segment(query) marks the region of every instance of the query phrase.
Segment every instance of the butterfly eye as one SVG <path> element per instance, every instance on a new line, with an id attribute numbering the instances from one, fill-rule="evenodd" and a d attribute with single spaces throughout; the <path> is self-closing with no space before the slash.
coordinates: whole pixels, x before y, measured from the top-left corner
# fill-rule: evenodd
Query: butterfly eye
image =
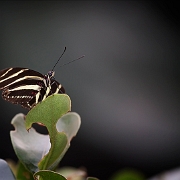
<path id="1" fill-rule="evenodd" d="M 48 74 L 51 78 L 52 75 L 52 71 L 49 71 Z"/>
<path id="2" fill-rule="evenodd" d="M 54 71 L 49 71 L 48 74 L 49 77 L 53 77 L 55 73 Z"/>

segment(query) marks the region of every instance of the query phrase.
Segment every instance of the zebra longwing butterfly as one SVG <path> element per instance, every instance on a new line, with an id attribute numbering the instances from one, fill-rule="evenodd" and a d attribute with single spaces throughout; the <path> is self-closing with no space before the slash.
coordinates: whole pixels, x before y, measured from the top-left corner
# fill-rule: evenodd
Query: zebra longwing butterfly
<path id="1" fill-rule="evenodd" d="M 41 74 L 41 73 L 25 68 L 15 67 L 17 68 L 8 68 L 0 71 L 0 89 L 2 89 L 2 98 L 14 104 L 19 104 L 25 108 L 31 109 L 34 106 L 39 102 L 40 102 L 50 95 L 53 94 L 61 93 L 65 93 L 65 91 L 62 85 L 54 79 L 54 71 L 49 71 L 46 76 Z"/>
<path id="2" fill-rule="evenodd" d="M 43 100 L 49 96 L 53 94 L 64 94 L 65 90 L 61 84 L 54 79 L 54 73 L 55 75 L 54 69 L 60 59 L 64 53 L 66 49 L 66 46 L 62 54 L 54 66 L 52 70 L 47 73 L 46 75 L 42 75 L 42 74 L 36 71 L 30 69 L 17 67 L 13 68 L 8 68 L 0 71 L 0 88 L 2 91 L 2 98 L 14 104 L 19 104 L 25 108 L 30 109 Z M 81 56 L 80 58 L 76 59 L 65 64 L 64 65 L 68 64 L 85 56 Z"/>

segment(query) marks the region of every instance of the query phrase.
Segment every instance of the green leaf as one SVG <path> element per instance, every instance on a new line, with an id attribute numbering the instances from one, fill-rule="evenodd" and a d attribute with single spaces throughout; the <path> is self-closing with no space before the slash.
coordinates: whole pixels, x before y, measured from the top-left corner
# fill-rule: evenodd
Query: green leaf
<path id="1" fill-rule="evenodd" d="M 145 178 L 143 174 L 133 169 L 126 168 L 128 169 L 124 169 L 115 173 L 110 180 L 145 180 Z"/>
<path id="2" fill-rule="evenodd" d="M 37 177 L 40 176 L 39 180 L 68 180 L 66 178 L 59 174 L 55 172 L 47 170 L 41 170 L 43 171 L 39 171 L 33 175 L 35 176 L 33 177 Z"/>
<path id="3" fill-rule="evenodd" d="M 44 169 L 48 169 L 53 170 L 58 164 L 62 158 L 69 147 L 70 146 L 70 142 L 72 139 L 77 133 L 79 129 L 81 121 L 80 122 L 80 117 L 77 113 L 73 112 L 69 112 L 60 118 L 56 125 L 57 131 L 53 131 L 57 133 L 53 135 L 55 136 L 51 138 L 51 135 L 50 138 L 52 143 L 50 143 L 55 145 L 53 146 L 51 146 L 51 148 L 49 152 L 42 160 L 39 164 L 39 168 L 43 170 Z M 63 136 L 61 135 L 66 135 L 67 140 L 66 143 L 63 144 L 63 143 L 60 138 Z"/>
<path id="4" fill-rule="evenodd" d="M 69 147 L 72 137 L 76 135 L 81 123 L 80 117 L 77 113 L 73 112 L 68 112 L 70 109 L 70 98 L 66 95 L 54 95 L 49 97 L 35 107 L 30 111 L 26 117 L 26 121 L 24 121 L 25 117 L 23 114 L 18 114 L 13 118 L 12 123 L 15 127 L 15 131 L 10 131 L 11 139 L 12 143 L 17 156 L 21 162 L 29 171 L 33 173 L 42 170 L 54 170 Z M 42 124 L 46 125 L 47 129 L 48 129 L 49 135 L 43 135 L 36 132 L 33 128 L 29 129 L 34 122 L 38 122 Z M 26 128 L 24 127 L 26 122 Z M 28 131 L 25 129 L 28 127 Z"/>
<path id="5" fill-rule="evenodd" d="M 64 94 L 55 94 L 50 96 L 40 103 L 27 114 L 25 125 L 26 123 L 26 128 L 29 129 L 32 125 L 34 123 L 41 123 L 46 126 L 49 133 L 50 139 L 51 147 L 48 154 L 42 159 L 38 166 L 40 170 L 49 169 L 53 169 L 57 166 L 57 162 L 55 165 L 54 162 L 55 160 L 59 158 L 59 157 L 63 152 L 68 142 L 67 136 L 66 136 L 64 132 L 58 132 L 56 128 L 56 124 L 59 118 L 61 117 L 69 111 L 70 111 L 71 106 L 71 102 L 69 96 Z"/>
<path id="6" fill-rule="evenodd" d="M 55 127 L 59 118 L 61 117 L 69 111 L 71 110 L 71 101 L 68 95 L 64 94 L 53 94 L 45 99 L 45 100 L 39 103 L 33 108 L 29 111 L 26 117 L 26 121 L 25 123 L 26 129 L 30 129 L 33 123 L 41 123 L 46 126 L 48 130 L 50 135 L 54 133 L 53 131 L 57 129 Z"/>
<path id="7" fill-rule="evenodd" d="M 70 142 L 72 139 L 77 133 L 80 127 L 81 122 L 81 118 L 80 117 L 77 113 L 73 112 L 68 112 L 68 113 L 61 117 L 58 121 L 56 125 L 56 129 L 57 128 L 59 135 L 61 131 L 62 132 L 65 133 L 65 134 L 67 138 L 67 142 L 62 153 L 61 154 L 59 150 L 57 153 L 59 154 L 58 159 L 55 160 L 57 161 L 54 161 L 53 165 L 55 168 L 60 161 L 69 147 L 70 146 Z M 61 143 L 60 146 L 62 146 Z M 53 142 L 56 143 L 58 142 Z"/>

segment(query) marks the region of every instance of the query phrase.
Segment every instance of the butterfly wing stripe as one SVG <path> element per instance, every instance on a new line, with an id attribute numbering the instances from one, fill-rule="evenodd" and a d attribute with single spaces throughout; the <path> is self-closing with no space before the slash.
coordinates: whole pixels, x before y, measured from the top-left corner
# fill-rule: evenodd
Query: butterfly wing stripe
<path id="1" fill-rule="evenodd" d="M 55 89 L 59 92 L 56 92 L 60 94 L 65 94 L 65 90 L 63 86 L 58 82 L 55 80 L 56 88 L 57 88 L 59 89 Z M 60 91 L 58 91 L 58 90 L 59 90 Z"/>
<path id="2" fill-rule="evenodd" d="M 2 93 L 2 95 L 3 99 L 4 99 L 11 102 L 11 103 L 18 104 L 23 104 L 28 102 L 34 97 L 37 92 L 38 91 L 26 90 L 20 90 L 17 92 L 18 91 L 13 91 L 11 92 L 7 89 L 5 89 Z"/>
<path id="3" fill-rule="evenodd" d="M 42 86 L 43 88 L 43 84 L 42 81 L 33 80 L 29 80 L 25 79 L 21 81 L 20 81 L 8 86 L 8 89 L 11 90 L 18 87 L 28 85 L 38 85 L 40 89 Z"/>
<path id="4" fill-rule="evenodd" d="M 33 107 L 28 103 L 30 102 L 26 102 L 26 103 L 21 104 L 21 106 L 27 109 L 31 109 Z"/>
<path id="5" fill-rule="evenodd" d="M 24 106 L 24 107 L 27 106 L 31 108 L 37 104 L 37 103 L 41 102 L 45 95 L 46 98 L 45 93 L 46 92 L 44 88 L 40 88 L 42 89 L 38 92 L 37 93 L 28 103 L 29 104 Z"/>
<path id="6" fill-rule="evenodd" d="M 29 79 L 30 81 L 30 79 L 37 80 L 41 80 L 41 82 L 43 78 L 36 76 L 24 76 L 26 77 L 19 78 L 15 80 L 13 79 L 11 79 L 15 81 L 9 82 L 8 84 L 4 83 L 6 84 L 5 86 L 2 82 L 2 87 L 0 87 L 0 89 L 5 88 L 19 82 L 25 80 Z M 1 83 L 1 82 L 0 81 L 0 83 Z"/>
<path id="7" fill-rule="evenodd" d="M 54 94 L 58 94 L 60 89 L 61 89 L 62 85 L 60 84 L 57 88 L 55 92 L 54 93 Z"/>
<path id="8" fill-rule="evenodd" d="M 22 85 L 24 86 L 20 86 L 12 89 L 9 89 L 9 91 L 15 91 L 22 90 L 26 89 L 39 91 L 41 88 L 39 85 Z"/>
<path id="9" fill-rule="evenodd" d="M 14 67 L 16 68 L 9 68 L 2 70 L 0 70 L 0 80 L 8 77 L 21 71 L 22 71 L 21 75 L 20 77 L 29 75 L 32 76 L 38 76 L 43 78 L 45 76 L 40 73 L 36 71 L 30 69 L 18 67 Z"/>
<path id="10" fill-rule="evenodd" d="M 38 96 L 36 99 L 36 103 L 40 102 L 45 99 L 49 96 L 53 94 L 61 93 L 63 92 L 60 92 L 61 87 L 62 89 L 62 85 L 58 83 L 58 85 L 56 82 L 52 84 L 52 86 L 42 88 L 40 92 L 39 90 L 38 94 L 37 92 Z"/>
<path id="11" fill-rule="evenodd" d="M 35 96 L 38 91 L 34 90 L 24 89 L 16 91 L 9 91 L 9 89 L 5 89 L 2 93 L 2 97 L 13 97 L 14 98 L 15 97 L 30 98 L 30 99 Z"/>
<path id="12" fill-rule="evenodd" d="M 0 70 L 0 79 L 6 78 L 21 70 L 26 69 L 28 68 L 5 68 L 7 69 Z"/>
<path id="13" fill-rule="evenodd" d="M 42 99 L 42 100 L 47 99 L 45 98 L 49 95 L 50 89 L 51 88 L 47 87 L 44 95 Z"/>
<path id="14" fill-rule="evenodd" d="M 36 97 L 36 102 L 35 100 L 36 104 L 39 102 L 40 92 L 40 90 L 36 95 L 35 99 Z"/>
<path id="15" fill-rule="evenodd" d="M 22 68 L 10 68 L 2 70 L 0 72 L 0 89 L 6 88 L 7 87 L 17 82 L 21 81 L 25 79 L 38 80 L 42 81 L 44 80 L 44 76 L 40 73 L 33 70 Z"/>
<path id="16" fill-rule="evenodd" d="M 29 69 L 24 69 L 19 71 L 15 73 L 14 73 L 6 78 L 5 78 L 1 80 L 0 79 L 0 83 L 1 83 L 7 80 L 17 76 L 26 70 L 27 70 Z M 2 77 L 6 75 L 11 69 L 9 70 L 4 74 L 0 77 Z"/>
<path id="17" fill-rule="evenodd" d="M 58 94 L 56 93 L 64 94 L 65 93 L 65 89 L 64 88 L 60 83 L 55 80 L 50 82 L 52 82 L 51 85 L 52 83 L 51 87 L 51 91 L 52 93 L 50 94 Z"/>
<path id="18" fill-rule="evenodd" d="M 5 76 L 8 72 L 9 74 L 9 70 L 10 71 L 14 68 L 5 69 L 8 71 L 5 71 L 5 73 L 1 75 L 0 76 L 1 77 Z M 2 71 L 3 73 L 3 70 Z"/>

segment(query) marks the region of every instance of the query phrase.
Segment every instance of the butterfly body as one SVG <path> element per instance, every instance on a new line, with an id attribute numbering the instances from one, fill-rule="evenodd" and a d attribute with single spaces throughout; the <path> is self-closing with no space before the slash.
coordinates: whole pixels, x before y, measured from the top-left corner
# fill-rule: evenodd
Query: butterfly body
<path id="1" fill-rule="evenodd" d="M 55 73 L 54 71 L 50 71 L 45 75 L 33 70 L 25 68 L 15 67 L 17 68 L 8 68 L 0 71 L 0 88 L 2 91 L 2 98 L 14 104 L 19 104 L 25 108 L 31 109 L 33 107 L 38 103 L 40 102 L 52 94 L 56 94 L 60 93 L 61 94 L 65 93 L 65 91 L 62 85 L 54 79 L 54 75 Z"/>

